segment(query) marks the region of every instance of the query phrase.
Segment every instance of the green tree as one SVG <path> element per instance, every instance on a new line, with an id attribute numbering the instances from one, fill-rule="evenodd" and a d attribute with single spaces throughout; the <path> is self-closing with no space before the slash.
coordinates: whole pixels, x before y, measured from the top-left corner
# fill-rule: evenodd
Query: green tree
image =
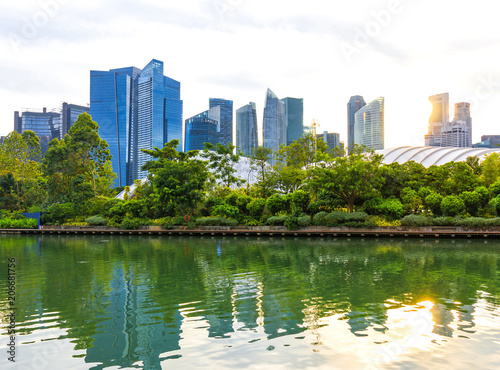
<path id="1" fill-rule="evenodd" d="M 441 209 L 441 205 L 443 198 L 442 196 L 434 192 L 433 192 L 426 197 L 424 201 L 427 208 L 431 210 L 431 212 L 435 215 L 440 215 L 442 214 Z"/>
<path id="2" fill-rule="evenodd" d="M 235 176 L 236 171 L 236 166 L 238 163 L 242 153 L 239 151 L 234 154 L 235 148 L 233 144 L 229 143 L 225 146 L 219 143 L 215 145 L 205 142 L 203 152 L 201 156 L 208 161 L 208 168 L 213 170 L 212 175 L 217 181 L 218 179 L 223 187 L 230 187 L 234 185 L 237 187 L 241 186 L 246 180 L 243 180 Z"/>
<path id="3" fill-rule="evenodd" d="M 320 189 L 325 189 L 330 191 L 342 198 L 347 204 L 349 212 L 354 212 L 354 202 L 362 196 L 367 197 L 377 192 L 382 185 L 384 181 L 382 174 L 382 164 L 383 156 L 377 154 L 372 150 L 363 153 L 364 148 L 354 147 L 350 154 L 344 157 L 337 157 L 330 161 L 319 163 L 317 166 L 310 169 L 310 177 L 308 181 L 308 186 L 317 194 Z"/>
<path id="4" fill-rule="evenodd" d="M 449 216 L 453 217 L 462 214 L 465 210 L 465 206 L 464 202 L 460 197 L 452 195 L 451 195 L 444 198 L 441 203 L 441 208 L 442 212 L 445 216 Z"/>
<path id="5" fill-rule="evenodd" d="M 269 162 L 272 157 L 273 150 L 270 148 L 261 146 L 253 148 L 253 152 L 250 158 L 250 162 L 251 168 L 257 172 L 257 181 L 256 186 L 260 192 L 264 196 L 269 196 L 274 190 L 272 182 L 272 169 Z"/>
<path id="6" fill-rule="evenodd" d="M 475 217 L 479 214 L 478 213 L 481 203 L 480 196 L 477 192 L 473 191 L 475 192 L 464 192 L 460 194 L 460 197 L 464 203 L 465 208 L 466 212 L 470 214 L 471 216 Z"/>
<path id="7" fill-rule="evenodd" d="M 481 172 L 481 177 L 486 187 L 490 187 L 490 185 L 494 183 L 500 176 L 500 155 L 494 151 L 493 153 L 487 154 L 484 159 L 480 164 Z"/>

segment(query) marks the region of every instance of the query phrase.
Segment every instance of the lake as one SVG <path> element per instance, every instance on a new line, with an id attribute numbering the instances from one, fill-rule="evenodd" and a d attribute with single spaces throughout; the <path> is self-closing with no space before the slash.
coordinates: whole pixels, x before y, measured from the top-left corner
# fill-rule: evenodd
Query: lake
<path id="1" fill-rule="evenodd" d="M 313 369 L 460 368 L 493 369 L 500 365 L 500 241 L 391 239 L 222 238 L 118 236 L 2 236 L 0 242 L 1 312 L 0 367 L 20 369 L 216 369 Z M 8 334 L 11 314 L 15 310 L 15 358 L 7 353 L 12 340 Z M 15 290 L 7 288 L 14 279 Z"/>

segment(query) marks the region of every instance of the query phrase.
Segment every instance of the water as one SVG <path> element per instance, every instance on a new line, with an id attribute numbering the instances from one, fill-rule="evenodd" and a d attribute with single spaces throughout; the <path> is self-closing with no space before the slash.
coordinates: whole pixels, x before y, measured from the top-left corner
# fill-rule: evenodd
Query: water
<path id="1" fill-rule="evenodd" d="M 477 241 L 391 240 L 210 238 L 79 236 L 0 236 L 0 285 L 7 286 L 8 258 L 16 258 L 16 364 L 7 361 L 8 292 L 2 289 L 1 299 L 0 367 L 20 369 L 194 369 L 198 368 L 217 369 L 309 369 L 462 368 L 493 369 L 500 365 L 500 241 Z"/>

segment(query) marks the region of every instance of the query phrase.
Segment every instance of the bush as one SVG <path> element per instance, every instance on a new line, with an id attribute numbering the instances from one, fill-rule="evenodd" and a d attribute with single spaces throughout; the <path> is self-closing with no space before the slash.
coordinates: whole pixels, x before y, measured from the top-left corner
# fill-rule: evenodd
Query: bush
<path id="1" fill-rule="evenodd" d="M 492 218 L 468 217 L 470 218 L 465 218 L 457 220 L 456 223 L 459 226 L 461 226 L 473 228 L 488 227 L 493 226 L 500 226 L 500 217 Z"/>
<path id="2" fill-rule="evenodd" d="M 101 216 L 97 215 L 89 217 L 84 221 L 89 225 L 96 226 L 106 226 L 108 222 L 109 221 L 105 218 Z"/>
<path id="3" fill-rule="evenodd" d="M 199 226 L 236 226 L 238 225 L 238 221 L 234 219 L 229 219 L 222 217 L 203 217 L 196 220 L 196 225 Z"/>
<path id="4" fill-rule="evenodd" d="M 428 226 L 432 224 L 432 221 L 428 218 L 423 216 L 417 215 L 406 215 L 401 221 L 401 225 L 404 226 L 411 226 L 415 227 L 424 226 Z"/>
<path id="5" fill-rule="evenodd" d="M 278 194 L 274 194 L 268 198 L 266 202 L 267 207 L 269 211 L 270 211 L 272 215 L 275 215 L 281 211 L 286 211 L 287 205 L 287 199 L 283 196 Z"/>
<path id="6" fill-rule="evenodd" d="M 465 209 L 465 205 L 463 200 L 457 196 L 456 196 L 451 195 L 444 198 L 441 203 L 441 208 L 443 215 L 453 217 L 464 213 Z"/>
<path id="7" fill-rule="evenodd" d="M 240 195 L 237 192 L 233 191 L 229 194 L 229 195 L 225 197 L 225 203 L 232 206 L 237 206 L 237 201 Z"/>
<path id="8" fill-rule="evenodd" d="M 261 222 L 257 220 L 253 219 L 250 219 L 245 222 L 245 226 L 260 226 L 261 224 Z"/>
<path id="9" fill-rule="evenodd" d="M 132 218 L 128 216 L 126 216 L 123 220 L 120 225 L 120 228 L 127 230 L 131 230 L 138 229 L 143 225 L 143 220 L 138 218 Z"/>
<path id="10" fill-rule="evenodd" d="M 236 204 L 236 205 L 239 209 L 240 213 L 245 214 L 249 213 L 248 212 L 247 206 L 252 200 L 252 198 L 250 196 L 246 195 L 242 195 L 237 199 Z"/>
<path id="11" fill-rule="evenodd" d="M 480 194 L 474 191 L 474 192 L 467 191 L 460 194 L 460 197 L 464 203 L 466 212 L 470 214 L 472 216 L 477 216 L 481 203 Z"/>
<path id="12" fill-rule="evenodd" d="M 5 218 L 0 218 L 0 229 L 33 229 L 37 228 L 37 220 L 35 219 L 31 219 L 25 218 L 21 219 Z"/>
<path id="13" fill-rule="evenodd" d="M 313 224 L 316 226 L 327 226 L 326 222 L 326 218 L 328 214 L 329 213 L 322 211 L 324 212 L 320 212 L 314 215 L 313 220 Z"/>
<path id="14" fill-rule="evenodd" d="M 305 228 L 303 227 L 309 227 L 311 224 L 311 217 L 307 215 L 305 215 L 298 217 L 298 220 L 297 220 L 299 227 Z"/>
<path id="15" fill-rule="evenodd" d="M 251 201 L 251 202 L 246 205 L 247 209 L 250 216 L 256 219 L 262 218 L 261 217 L 263 212 L 266 205 L 266 200 L 262 198 L 256 198 Z"/>
<path id="16" fill-rule="evenodd" d="M 487 206 L 489 202 L 490 198 L 490 195 L 488 189 L 484 186 L 480 186 L 475 188 L 474 192 L 478 194 L 480 201 L 480 207 L 483 208 Z"/>
<path id="17" fill-rule="evenodd" d="M 490 193 L 492 198 L 494 198 L 500 195 L 500 180 L 498 180 L 493 183 L 493 184 L 490 185 L 489 190 Z"/>
<path id="18" fill-rule="evenodd" d="M 307 192 L 303 190 L 297 190 L 291 195 L 291 199 L 292 209 L 295 212 L 299 212 L 299 213 L 307 211 L 310 203 L 310 194 Z"/>
<path id="19" fill-rule="evenodd" d="M 69 219 L 73 218 L 75 216 L 75 212 L 74 207 L 72 203 L 65 203 L 63 204 L 54 204 L 48 207 L 47 211 L 42 214 L 41 220 L 42 224 L 51 225 L 60 225 Z"/>
<path id="20" fill-rule="evenodd" d="M 326 216 L 325 221 L 326 226 L 336 226 L 346 222 L 347 216 L 346 216 L 348 213 L 340 211 L 333 211 Z"/>
<path id="21" fill-rule="evenodd" d="M 437 217 L 432 220 L 432 225 L 435 226 L 455 226 L 456 224 L 456 220 L 452 217 Z"/>
<path id="22" fill-rule="evenodd" d="M 440 195 L 436 193 L 430 193 L 425 199 L 425 204 L 427 208 L 431 210 L 431 212 L 435 215 L 441 215 L 441 203 L 443 199 L 444 198 Z"/>
<path id="23" fill-rule="evenodd" d="M 289 230 L 297 230 L 299 227 L 298 221 L 298 217 L 294 215 L 289 215 L 291 216 L 286 216 L 285 223 L 284 221 L 284 226 Z"/>
<path id="24" fill-rule="evenodd" d="M 377 211 L 377 214 L 383 215 L 392 220 L 398 220 L 402 218 L 404 213 L 404 208 L 402 203 L 398 199 L 394 198 L 390 198 L 385 200 L 384 200 L 379 204 L 375 207 Z"/>
<path id="25" fill-rule="evenodd" d="M 165 229 L 172 229 L 174 225 L 173 218 L 171 217 L 166 217 L 162 219 L 161 224 L 162 228 Z"/>
<path id="26" fill-rule="evenodd" d="M 288 216 L 272 216 L 267 219 L 266 224 L 272 226 L 284 226 L 285 224 L 285 222 Z"/>
<path id="27" fill-rule="evenodd" d="M 237 218 L 239 215 L 239 211 L 238 207 L 228 204 L 219 204 L 221 205 L 214 206 L 212 209 L 212 215 L 215 216 L 220 216 L 228 218 Z"/>
<path id="28" fill-rule="evenodd" d="M 368 214 L 364 212 L 355 212 L 351 213 L 340 211 L 334 211 L 326 216 L 325 221 L 326 226 L 338 226 L 359 227 L 363 226 L 368 217 Z"/>

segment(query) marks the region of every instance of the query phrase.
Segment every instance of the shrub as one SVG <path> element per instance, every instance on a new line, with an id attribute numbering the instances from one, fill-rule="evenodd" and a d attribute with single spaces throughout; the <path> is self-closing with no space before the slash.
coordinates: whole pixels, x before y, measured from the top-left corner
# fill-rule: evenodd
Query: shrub
<path id="1" fill-rule="evenodd" d="M 456 220 L 452 217 L 437 217 L 432 220 L 432 225 L 437 226 L 455 226 L 456 224 Z"/>
<path id="2" fill-rule="evenodd" d="M 35 219 L 27 219 L 29 218 L 17 219 L 10 218 L 4 217 L 6 218 L 0 218 L 0 229 L 35 229 L 37 226 L 37 220 Z"/>
<path id="3" fill-rule="evenodd" d="M 122 229 L 129 230 L 139 229 L 143 224 L 143 223 L 142 219 L 138 218 L 134 218 L 127 216 L 126 216 L 121 223 L 120 226 Z"/>
<path id="4" fill-rule="evenodd" d="M 422 201 L 420 197 L 418 196 L 417 192 L 409 187 L 405 187 L 401 192 L 401 199 L 403 206 L 404 204 L 404 209 L 405 213 L 410 213 L 418 211 L 421 205 L 422 205 Z"/>
<path id="5" fill-rule="evenodd" d="M 247 226 L 260 226 L 261 224 L 261 222 L 257 220 L 253 219 L 250 219 L 245 222 L 246 227 Z"/>
<path id="6" fill-rule="evenodd" d="M 311 217 L 307 215 L 299 216 L 297 221 L 299 226 L 302 227 L 307 227 L 311 225 Z"/>
<path id="7" fill-rule="evenodd" d="M 266 224 L 272 226 L 283 226 L 288 216 L 272 216 L 267 219 Z"/>
<path id="8" fill-rule="evenodd" d="M 484 186 L 480 186 L 475 188 L 474 192 L 478 194 L 480 201 L 480 207 L 483 208 L 487 206 L 490 199 L 490 195 L 488 189 Z"/>
<path id="9" fill-rule="evenodd" d="M 417 227 L 422 226 L 427 226 L 431 224 L 433 222 L 428 218 L 423 216 L 417 215 L 406 215 L 401 221 L 401 225 L 404 226 L 413 226 Z"/>
<path id="10" fill-rule="evenodd" d="M 239 211 L 238 207 L 228 204 L 219 204 L 221 205 L 214 206 L 212 209 L 212 215 L 216 216 L 220 216 L 228 218 L 237 218 L 239 215 Z"/>
<path id="11" fill-rule="evenodd" d="M 441 203 L 441 208 L 443 215 L 453 217 L 457 215 L 463 214 L 465 210 L 465 205 L 463 200 L 457 196 L 456 196 L 451 195 L 444 198 Z"/>
<path id="12" fill-rule="evenodd" d="M 381 203 L 376 206 L 377 214 L 383 215 L 392 220 L 397 220 L 402 218 L 404 213 L 404 208 L 402 203 L 398 199 L 394 198 L 390 198 L 382 201 Z"/>
<path id="13" fill-rule="evenodd" d="M 266 200 L 262 198 L 256 198 L 247 204 L 247 209 L 250 216 L 256 219 L 259 219 L 262 215 L 263 212 L 266 205 Z"/>
<path id="14" fill-rule="evenodd" d="M 467 191 L 460 194 L 460 197 L 464 203 L 466 212 L 470 214 L 472 216 L 477 216 L 481 204 L 480 195 L 480 194 L 474 191 L 474 192 Z"/>
<path id="15" fill-rule="evenodd" d="M 490 185 L 489 190 L 490 193 L 492 198 L 494 198 L 500 195 L 500 180 L 498 180 L 493 183 L 493 184 Z"/>
<path id="16" fill-rule="evenodd" d="M 161 220 L 161 225 L 163 229 L 172 229 L 174 225 L 173 218 L 171 217 L 166 217 Z"/>
<path id="17" fill-rule="evenodd" d="M 425 204 L 427 208 L 431 210 L 431 212 L 435 215 L 441 215 L 441 203 L 443 199 L 444 198 L 440 195 L 436 193 L 430 193 L 425 199 Z"/>
<path id="18" fill-rule="evenodd" d="M 54 204 L 47 208 L 47 212 L 43 213 L 41 219 L 42 224 L 55 225 L 60 225 L 69 219 L 73 218 L 75 215 L 74 207 L 72 203 L 66 203 L 62 204 Z"/>
<path id="19" fill-rule="evenodd" d="M 84 221 L 89 225 L 96 226 L 106 226 L 108 222 L 109 221 L 105 218 L 101 216 L 97 215 L 89 217 Z"/>
<path id="20" fill-rule="evenodd" d="M 326 221 L 326 217 L 328 214 L 329 213 L 322 211 L 324 212 L 320 212 L 314 215 L 313 220 L 313 224 L 316 226 L 327 226 Z"/>
<path id="21" fill-rule="evenodd" d="M 267 207 L 269 211 L 270 211 L 272 215 L 275 215 L 281 211 L 285 210 L 286 211 L 287 206 L 287 202 L 285 197 L 281 195 L 277 194 L 274 194 L 268 198 L 266 202 Z"/>
<path id="22" fill-rule="evenodd" d="M 307 192 L 303 190 L 297 190 L 291 195 L 291 199 L 292 209 L 295 212 L 299 212 L 299 213 L 307 211 L 310 203 L 310 194 Z"/>
<path id="23" fill-rule="evenodd" d="M 346 212 L 338 211 L 333 211 L 326 216 L 325 220 L 325 224 L 328 226 L 336 226 L 341 224 L 345 222 L 346 220 L 347 214 Z"/>
<path id="24" fill-rule="evenodd" d="M 236 205 L 239 209 L 240 213 L 245 214 L 249 213 L 248 212 L 247 206 L 252 200 L 252 198 L 250 196 L 246 195 L 242 195 L 237 199 L 236 204 Z"/>
<path id="25" fill-rule="evenodd" d="M 240 195 L 237 192 L 233 191 L 232 191 L 229 195 L 225 197 L 225 203 L 229 204 L 227 205 L 235 206 L 237 205 L 237 201 Z"/>
<path id="26" fill-rule="evenodd" d="M 285 227 L 289 230 L 297 230 L 299 227 L 298 221 L 298 217 L 295 215 L 291 215 L 287 216 L 284 223 Z"/>
<path id="27" fill-rule="evenodd" d="M 203 217 L 196 220 L 196 225 L 199 226 L 236 226 L 238 225 L 238 221 L 234 219 L 229 219 L 222 217 Z"/>
<path id="28" fill-rule="evenodd" d="M 493 226 L 500 226 L 500 219 L 499 217 L 491 218 L 469 217 L 470 218 L 465 218 L 457 220 L 456 223 L 459 226 L 461 226 L 473 228 L 488 227 Z"/>

